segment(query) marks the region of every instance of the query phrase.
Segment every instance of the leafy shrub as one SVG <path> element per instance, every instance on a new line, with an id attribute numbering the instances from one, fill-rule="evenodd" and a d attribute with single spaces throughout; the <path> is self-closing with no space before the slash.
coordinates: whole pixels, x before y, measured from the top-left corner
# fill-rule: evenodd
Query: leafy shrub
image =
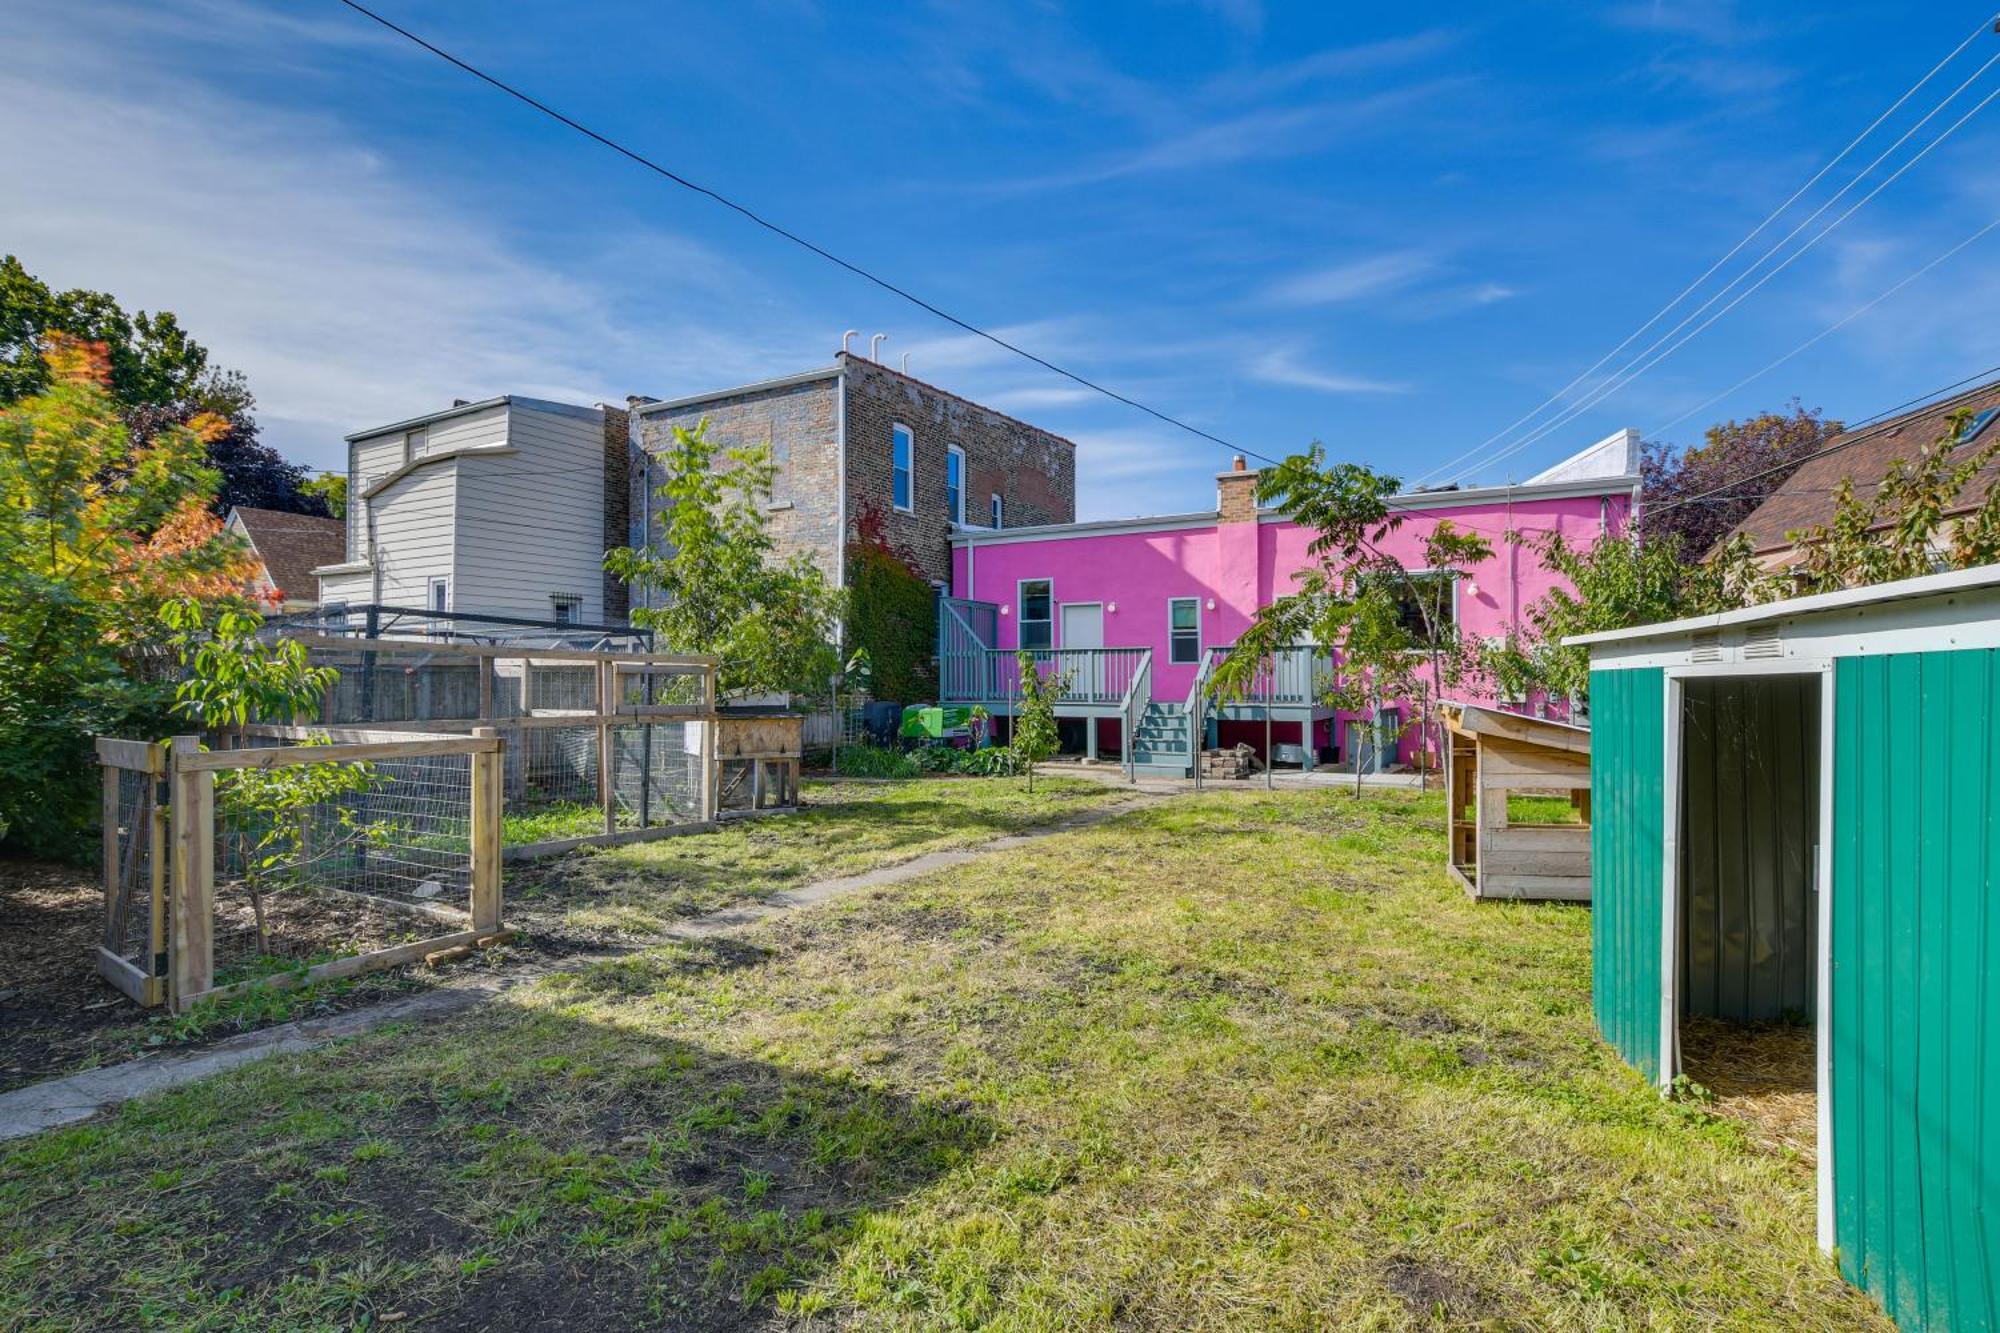
<path id="1" fill-rule="evenodd" d="M 1026 770 L 1020 758 L 1011 747 L 995 746 L 982 749 L 962 752 L 963 756 L 959 771 L 972 776 L 992 777 L 1015 776 Z"/>
<path id="2" fill-rule="evenodd" d="M 837 769 L 841 776 L 884 778 L 913 778 L 921 775 L 922 769 L 911 755 L 898 749 L 866 745 L 842 746 L 837 753 Z"/>

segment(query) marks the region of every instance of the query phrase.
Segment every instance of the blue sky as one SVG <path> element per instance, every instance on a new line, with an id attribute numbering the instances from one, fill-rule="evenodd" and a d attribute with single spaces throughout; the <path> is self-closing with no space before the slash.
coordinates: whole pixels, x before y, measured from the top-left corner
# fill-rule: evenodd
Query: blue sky
<path id="1" fill-rule="evenodd" d="M 707 5 L 379 0 L 387 14 L 667 163 L 1053 359 L 1267 455 L 1323 440 L 1334 453 L 1414 478 L 1489 438 L 1588 366 L 1738 239 L 1979 24 L 1980 4 L 1295 5 L 1216 3 L 823 5 L 794 0 Z M 345 431 L 499 391 L 591 400 L 694 392 L 825 363 L 844 329 L 889 333 L 883 359 L 1076 439 L 1083 517 L 1202 508 L 1226 452 L 1006 357 L 551 125 L 326 0 L 15 1 L 0 14 L 0 244 L 48 279 L 175 311 L 256 389 L 268 438 L 312 466 L 335 464 Z M 1991 106 L 1687 347 L 1537 442 L 1471 472 L 1472 480 L 1519 478 L 1626 424 L 1682 442 L 1711 421 L 1799 398 L 1852 420 L 2000 362 L 1998 229 L 1771 374 L 1704 404 L 2000 217 L 2000 106 Z M 1988 33 L 1741 259 L 1758 254 L 2000 48 Z M 1998 65 L 1799 239 L 1811 235 L 2000 82 Z"/>

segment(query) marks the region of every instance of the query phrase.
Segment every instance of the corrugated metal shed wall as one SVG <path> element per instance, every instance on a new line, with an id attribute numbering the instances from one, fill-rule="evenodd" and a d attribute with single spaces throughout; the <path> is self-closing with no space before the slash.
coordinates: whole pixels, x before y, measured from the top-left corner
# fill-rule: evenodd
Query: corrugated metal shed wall
<path id="1" fill-rule="evenodd" d="M 1844 1274 L 1875 1296 L 1905 1329 L 2000 1330 L 2000 1008 L 2000 671 L 2000 653 L 1981 650 L 1843 658 L 1837 664 L 1831 1016 L 1836 1241 Z"/>
<path id="2" fill-rule="evenodd" d="M 1661 922 L 1663 909 L 1664 727 L 1664 672 L 1657 668 L 1592 672 L 1591 677 L 1592 760 L 1593 1007 L 1601 1033 L 1626 1060 L 1654 1080 L 1659 1076 Z"/>
<path id="3" fill-rule="evenodd" d="M 1681 941 L 1683 1012 L 1733 1020 L 1810 1019 L 1814 1012 L 1817 948 L 1811 850 L 1817 836 L 1819 809 L 1819 677 L 1778 675 L 1685 680 L 1682 740 Z"/>

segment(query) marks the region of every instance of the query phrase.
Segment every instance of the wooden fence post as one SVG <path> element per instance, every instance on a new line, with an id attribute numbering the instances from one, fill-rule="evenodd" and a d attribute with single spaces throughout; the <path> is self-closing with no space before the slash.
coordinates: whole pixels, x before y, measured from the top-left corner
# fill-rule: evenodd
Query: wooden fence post
<path id="1" fill-rule="evenodd" d="M 720 720 L 712 716 L 702 724 L 702 822 L 714 823 L 719 818 L 720 785 Z"/>
<path id="2" fill-rule="evenodd" d="M 214 773 L 207 770 L 183 770 L 183 760 L 199 752 L 200 736 L 174 737 L 171 753 L 173 773 L 171 811 L 173 855 L 172 934 L 170 992 L 174 1012 L 186 1012 L 195 997 L 213 987 L 214 852 Z"/>
<path id="3" fill-rule="evenodd" d="M 597 663 L 597 717 L 598 778 L 603 814 L 603 830 L 607 835 L 617 832 L 617 808 L 612 731 L 606 716 L 612 711 L 612 668 L 610 662 Z"/>
<path id="4" fill-rule="evenodd" d="M 475 727 L 473 737 L 494 740 L 493 748 L 470 755 L 470 840 L 471 916 L 474 930 L 495 931 L 501 927 L 501 840 L 505 751 L 495 727 Z"/>

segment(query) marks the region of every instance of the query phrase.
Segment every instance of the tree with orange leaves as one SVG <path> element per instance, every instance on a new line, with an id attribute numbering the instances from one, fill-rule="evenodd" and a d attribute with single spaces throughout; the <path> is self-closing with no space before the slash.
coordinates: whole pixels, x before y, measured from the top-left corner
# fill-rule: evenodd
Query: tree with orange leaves
<path id="1" fill-rule="evenodd" d="M 252 558 L 207 510 L 219 480 L 204 460 L 206 422 L 161 429 L 142 445 L 134 442 L 109 391 L 110 359 L 103 345 L 52 337 L 44 351 L 50 373 L 44 391 L 0 409 L 0 609 L 0 822 L 9 846 L 50 855 L 80 852 L 91 819 L 90 735 L 135 727 L 164 730 L 174 671 L 161 608 L 183 597 L 214 607 L 242 603 Z"/>

